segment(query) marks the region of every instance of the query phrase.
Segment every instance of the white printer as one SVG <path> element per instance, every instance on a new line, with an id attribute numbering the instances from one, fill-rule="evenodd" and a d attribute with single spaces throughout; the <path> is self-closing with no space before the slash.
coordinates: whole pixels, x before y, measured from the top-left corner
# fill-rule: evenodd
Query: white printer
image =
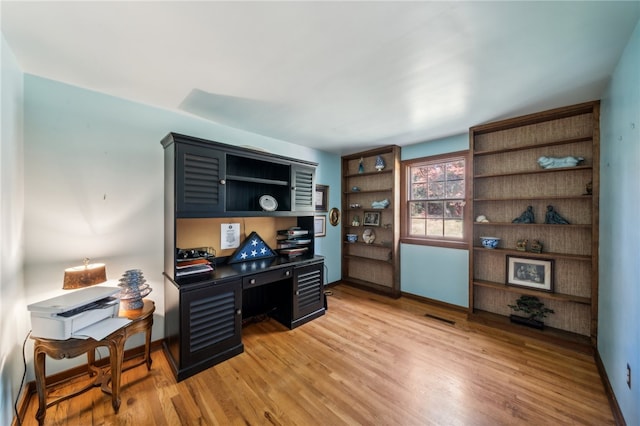
<path id="1" fill-rule="evenodd" d="M 80 338 L 85 339 L 89 337 L 100 340 L 130 322 L 127 318 L 118 318 L 119 306 L 119 298 L 114 296 L 120 292 L 120 288 L 104 286 L 93 286 L 83 289 L 75 290 L 53 298 L 28 305 L 27 309 L 31 312 L 32 332 L 33 337 L 61 340 L 72 338 Z"/>

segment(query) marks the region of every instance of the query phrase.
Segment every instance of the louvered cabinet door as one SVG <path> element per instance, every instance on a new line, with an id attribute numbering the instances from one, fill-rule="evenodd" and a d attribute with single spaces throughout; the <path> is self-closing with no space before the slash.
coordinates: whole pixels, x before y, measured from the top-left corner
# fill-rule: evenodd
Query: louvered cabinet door
<path id="1" fill-rule="evenodd" d="M 293 320 L 294 323 L 304 317 L 324 309 L 323 278 L 323 262 L 311 265 L 294 268 Z"/>
<path id="2" fill-rule="evenodd" d="M 315 168 L 298 165 L 291 165 L 291 180 L 292 184 L 291 199 L 292 197 L 291 208 L 292 211 L 303 212 L 303 211 L 312 212 L 315 210 L 315 203 L 314 199 L 315 191 Z"/>
<path id="3" fill-rule="evenodd" d="M 183 291 L 181 304 L 182 330 L 181 336 L 182 354 L 182 367 L 187 368 L 195 364 L 202 363 L 211 365 L 223 361 L 237 353 L 236 349 L 241 348 L 242 296 L 242 281 L 237 279 L 229 282 L 217 283 L 191 291 Z"/>
<path id="4" fill-rule="evenodd" d="M 183 144 L 177 145 L 176 166 L 176 214 L 180 217 L 196 217 L 212 213 L 219 213 L 224 211 L 225 207 L 225 155 L 223 151 Z"/>

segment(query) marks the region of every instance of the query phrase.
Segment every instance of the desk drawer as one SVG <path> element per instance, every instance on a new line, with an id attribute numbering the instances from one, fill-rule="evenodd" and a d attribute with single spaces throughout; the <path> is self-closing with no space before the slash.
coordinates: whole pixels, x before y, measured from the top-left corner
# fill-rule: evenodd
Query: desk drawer
<path id="1" fill-rule="evenodd" d="M 245 289 L 263 285 L 282 280 L 287 279 L 292 277 L 292 268 L 283 268 L 272 271 L 264 272 L 248 276 L 243 277 L 242 281 L 243 283 L 243 289 Z"/>

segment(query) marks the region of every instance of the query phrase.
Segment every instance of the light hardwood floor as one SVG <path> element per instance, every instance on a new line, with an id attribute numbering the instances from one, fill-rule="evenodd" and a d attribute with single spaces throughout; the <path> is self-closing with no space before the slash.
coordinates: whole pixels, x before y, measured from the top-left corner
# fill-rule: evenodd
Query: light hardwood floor
<path id="1" fill-rule="evenodd" d="M 148 373 L 143 365 L 123 374 L 122 402 L 118 416 L 113 413 L 109 397 L 98 388 L 48 409 L 46 425 L 391 425 L 611 425 L 614 421 L 593 357 L 521 336 L 467 323 L 465 314 L 405 298 L 394 300 L 342 285 L 332 288 L 327 315 L 291 331 L 272 320 L 247 325 L 243 330 L 244 353 L 176 384 L 162 350 L 154 351 L 152 371 Z M 30 399 L 24 424 L 36 424 L 37 396 Z M 426 315 L 444 318 L 447 322 Z"/>

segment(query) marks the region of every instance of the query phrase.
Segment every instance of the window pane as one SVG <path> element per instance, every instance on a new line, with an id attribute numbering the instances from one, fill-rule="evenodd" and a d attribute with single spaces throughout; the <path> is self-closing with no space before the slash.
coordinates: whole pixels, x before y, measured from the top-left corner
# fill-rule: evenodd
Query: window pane
<path id="1" fill-rule="evenodd" d="M 427 231 L 426 235 L 429 236 L 438 237 L 442 237 L 443 235 L 443 225 L 444 221 L 442 220 L 429 219 L 425 222 L 427 222 Z"/>
<path id="2" fill-rule="evenodd" d="M 452 238 L 463 238 L 463 220 L 446 220 L 444 228 L 444 236 Z"/>
<path id="3" fill-rule="evenodd" d="M 446 197 L 442 197 L 447 199 L 456 198 L 464 198 L 464 181 L 448 181 L 447 184 L 446 193 Z"/>
<path id="4" fill-rule="evenodd" d="M 462 219 L 463 213 L 463 203 L 460 201 L 447 201 L 445 204 L 445 217 L 450 218 Z"/>
<path id="5" fill-rule="evenodd" d="M 413 167 L 410 169 L 411 177 L 411 182 L 426 182 L 427 180 L 427 169 L 423 167 Z"/>
<path id="6" fill-rule="evenodd" d="M 423 219 L 411 219 L 410 224 L 411 226 L 410 231 L 410 235 L 415 236 L 425 236 L 426 234 L 426 221 Z"/>
<path id="7" fill-rule="evenodd" d="M 413 218 L 423 218 L 425 217 L 426 209 L 426 203 L 422 202 L 411 202 L 409 206 L 410 208 L 410 217 Z"/>
<path id="8" fill-rule="evenodd" d="M 411 194 L 411 199 L 427 199 L 427 185 L 424 183 L 418 183 L 420 184 L 416 184 L 412 185 Z"/>
<path id="9" fill-rule="evenodd" d="M 456 161 L 450 162 L 446 164 L 447 179 L 448 181 L 455 180 L 463 180 L 465 176 L 464 175 L 465 170 L 464 169 L 464 160 L 460 160 Z"/>
<path id="10" fill-rule="evenodd" d="M 444 181 L 445 179 L 445 169 L 443 164 L 434 164 L 428 166 L 428 177 L 430 182 L 437 181 Z"/>
<path id="11" fill-rule="evenodd" d="M 442 218 L 444 213 L 444 205 L 442 201 L 432 201 L 427 203 L 427 216 L 430 218 L 436 217 L 437 218 Z"/>
<path id="12" fill-rule="evenodd" d="M 429 186 L 428 199 L 440 199 L 444 198 L 444 190 L 445 186 L 443 182 L 429 182 Z"/>

